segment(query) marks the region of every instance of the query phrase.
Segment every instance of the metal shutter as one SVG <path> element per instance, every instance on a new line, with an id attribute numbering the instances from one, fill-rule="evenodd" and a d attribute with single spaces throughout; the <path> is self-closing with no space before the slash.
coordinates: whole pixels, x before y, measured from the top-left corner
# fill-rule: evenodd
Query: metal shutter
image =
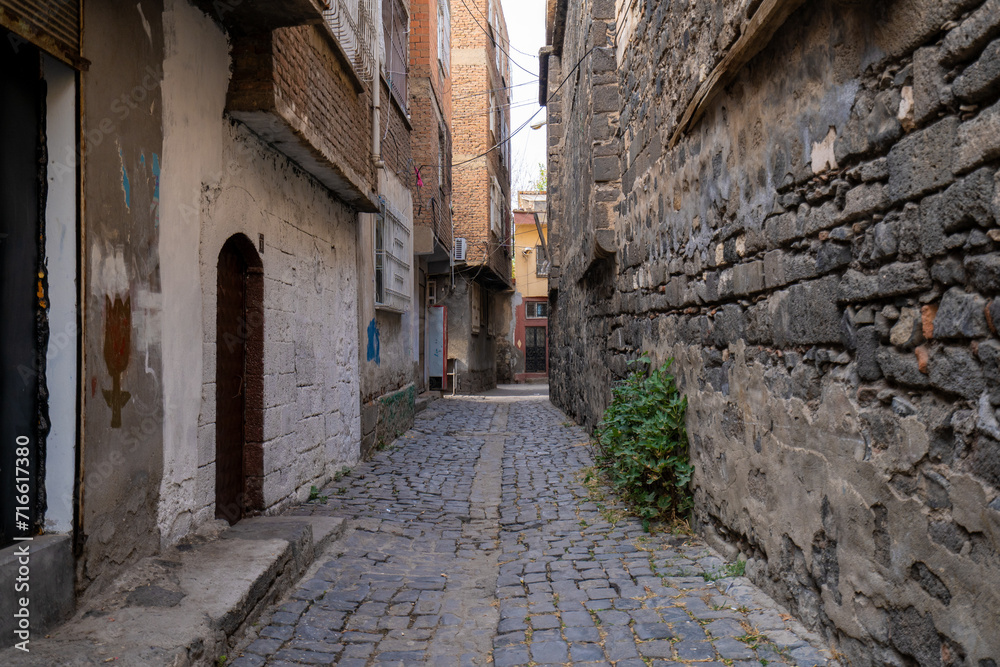
<path id="1" fill-rule="evenodd" d="M 0 25 L 46 52 L 76 68 L 84 68 L 86 64 L 81 57 L 81 0 L 0 0 Z"/>

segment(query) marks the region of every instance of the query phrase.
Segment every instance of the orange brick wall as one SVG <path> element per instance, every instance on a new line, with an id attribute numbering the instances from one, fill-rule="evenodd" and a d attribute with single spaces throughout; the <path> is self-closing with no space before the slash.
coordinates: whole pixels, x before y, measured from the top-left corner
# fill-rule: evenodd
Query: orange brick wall
<path id="1" fill-rule="evenodd" d="M 300 117 L 308 119 L 337 157 L 365 179 L 369 179 L 375 190 L 375 172 L 371 160 L 371 99 L 367 93 L 358 96 L 351 78 L 340 61 L 334 54 L 333 47 L 316 25 L 276 30 L 254 42 L 262 45 L 268 40 L 273 41 L 274 64 L 274 78 L 278 95 L 295 105 Z M 239 54 L 234 53 L 234 67 L 239 65 Z"/>
<path id="2" fill-rule="evenodd" d="M 508 167 L 501 167 L 499 149 L 465 164 L 458 164 L 478 156 L 494 146 L 497 140 L 490 131 L 489 89 L 495 90 L 495 103 L 504 105 L 504 116 L 510 126 L 509 91 L 500 89 L 510 83 L 503 81 L 496 69 L 494 46 L 484 30 L 487 26 L 487 0 L 465 0 L 473 13 L 460 1 L 452 9 L 452 53 L 453 149 L 455 165 L 453 172 L 453 191 L 455 235 L 468 239 L 468 264 L 486 264 L 498 275 L 510 279 L 510 250 L 501 246 L 504 240 L 491 232 L 489 199 L 491 175 L 496 175 L 504 194 L 504 210 L 510 210 L 510 174 Z M 506 28 L 501 18 L 500 40 L 507 44 Z"/>
<path id="3" fill-rule="evenodd" d="M 410 109 L 413 126 L 412 148 L 414 164 L 420 169 L 423 187 L 414 189 L 414 224 L 432 227 L 436 236 L 446 248 L 451 248 L 452 240 L 450 207 L 452 202 L 451 175 L 451 77 L 443 71 L 438 59 L 438 0 L 416 0 L 411 4 L 410 45 Z M 440 133 L 444 130 L 444 157 L 443 178 L 438 179 L 438 164 L 440 157 Z"/>

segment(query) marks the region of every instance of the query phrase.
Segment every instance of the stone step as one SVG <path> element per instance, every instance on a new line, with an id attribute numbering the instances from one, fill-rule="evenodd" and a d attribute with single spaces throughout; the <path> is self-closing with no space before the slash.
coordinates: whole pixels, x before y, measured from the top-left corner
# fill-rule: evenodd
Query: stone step
<path id="1" fill-rule="evenodd" d="M 16 667 L 24 665 L 93 665 L 111 663 L 126 666 L 169 665 L 176 667 L 215 665 L 259 615 L 291 588 L 324 549 L 344 532 L 343 520 L 335 517 L 250 517 L 210 538 L 194 538 L 136 563 L 106 591 L 82 606 L 72 619 L 46 637 L 32 638 L 29 654 L 12 647 L 0 652 L 0 664 Z"/>

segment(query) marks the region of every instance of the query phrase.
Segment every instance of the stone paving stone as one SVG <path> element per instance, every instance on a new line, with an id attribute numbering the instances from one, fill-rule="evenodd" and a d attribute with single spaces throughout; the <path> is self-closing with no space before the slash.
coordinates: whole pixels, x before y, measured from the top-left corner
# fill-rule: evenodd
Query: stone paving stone
<path id="1" fill-rule="evenodd" d="M 629 667 L 674 667 L 679 659 L 710 667 L 722 659 L 759 665 L 758 658 L 776 663 L 834 665 L 821 641 L 796 622 L 783 620 L 781 611 L 745 578 L 708 581 L 702 575 L 720 572 L 725 562 L 694 536 L 647 532 L 606 492 L 598 498 L 583 483 L 583 471 L 593 464 L 585 433 L 545 400 L 453 397 L 438 400 L 418 416 L 411 430 L 321 492 L 329 500 L 302 504 L 288 513 L 345 518 L 346 533 L 320 559 L 316 571 L 262 618 L 266 625 L 233 665 L 278 667 L 291 664 L 485 666 L 491 654 L 495 667 L 559 664 Z M 780 656 L 762 648 L 755 653 L 734 638 L 744 634 L 743 620 L 787 651 Z"/>

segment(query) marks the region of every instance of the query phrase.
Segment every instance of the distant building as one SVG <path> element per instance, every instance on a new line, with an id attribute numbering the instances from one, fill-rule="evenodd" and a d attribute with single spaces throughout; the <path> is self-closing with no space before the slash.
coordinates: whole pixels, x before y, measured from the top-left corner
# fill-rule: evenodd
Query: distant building
<path id="1" fill-rule="evenodd" d="M 456 110 L 453 117 L 453 202 L 455 279 L 441 302 L 447 307 L 449 372 L 459 392 L 477 392 L 497 385 L 497 357 L 506 339 L 509 292 L 511 288 L 510 140 L 509 47 L 505 18 L 498 0 L 466 0 L 452 15 L 452 98 Z"/>
<path id="2" fill-rule="evenodd" d="M 416 382 L 420 391 L 446 386 L 447 364 L 444 330 L 446 319 L 440 299 L 450 289 L 453 248 L 452 187 L 452 113 L 451 13 L 449 0 L 411 0 L 410 115 L 413 128 L 412 147 L 414 170 L 417 181 L 414 190 L 414 257 L 418 318 L 418 346 Z"/>
<path id="3" fill-rule="evenodd" d="M 514 252 L 515 292 L 511 302 L 514 309 L 515 328 L 514 339 L 514 379 L 519 382 L 546 378 L 548 374 L 548 277 L 551 264 L 548 254 L 547 235 L 547 196 L 545 192 L 521 191 L 518 195 L 518 207 L 513 211 L 514 233 Z"/>

